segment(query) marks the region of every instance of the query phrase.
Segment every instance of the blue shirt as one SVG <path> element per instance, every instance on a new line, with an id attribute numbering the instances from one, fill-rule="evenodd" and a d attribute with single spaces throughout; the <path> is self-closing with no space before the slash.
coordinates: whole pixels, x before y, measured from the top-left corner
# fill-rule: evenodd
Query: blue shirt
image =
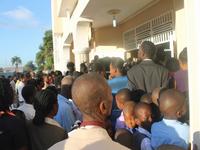
<path id="1" fill-rule="evenodd" d="M 142 134 L 146 135 L 147 137 L 142 140 L 141 145 L 141 150 L 152 150 L 151 144 L 151 140 L 150 140 L 151 138 L 151 134 L 145 129 L 141 127 L 139 127 L 135 129 Z"/>
<path id="2" fill-rule="evenodd" d="M 158 122 L 153 124 L 151 130 L 151 144 L 154 149 L 156 149 L 161 145 L 165 144 L 169 144 L 179 146 L 185 149 L 188 149 L 189 137 L 189 127 L 187 124 L 179 122 L 180 121 L 174 120 L 163 119 L 162 121 Z"/>
<path id="3" fill-rule="evenodd" d="M 126 88 L 128 83 L 128 79 L 127 76 L 119 76 L 117 77 L 116 77 L 110 80 L 108 80 L 108 83 L 112 90 L 112 93 L 115 94 L 121 89 Z"/>
<path id="4" fill-rule="evenodd" d="M 68 99 L 63 96 L 59 94 L 58 95 L 58 108 L 59 106 L 58 111 L 55 117 L 54 118 L 66 131 L 70 132 L 71 130 L 71 128 L 76 120 L 75 114 L 72 108 L 73 106 L 72 102 L 68 100 Z"/>

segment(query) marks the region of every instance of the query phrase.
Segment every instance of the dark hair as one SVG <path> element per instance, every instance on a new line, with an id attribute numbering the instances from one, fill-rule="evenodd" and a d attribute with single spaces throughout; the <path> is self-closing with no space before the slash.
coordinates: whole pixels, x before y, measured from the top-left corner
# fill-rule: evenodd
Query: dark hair
<path id="1" fill-rule="evenodd" d="M 115 68 L 119 70 L 119 71 L 122 75 L 126 75 L 126 71 L 124 65 L 124 60 L 122 58 L 118 57 L 112 57 L 111 60 L 111 65 Z"/>
<path id="2" fill-rule="evenodd" d="M 33 124 L 37 125 L 38 126 L 42 125 L 43 124 L 44 124 L 45 117 L 47 117 L 49 113 L 53 110 L 53 105 L 57 103 L 57 99 L 56 95 L 53 91 L 46 89 L 41 91 L 36 94 L 36 98 L 34 102 L 35 116 L 33 120 Z"/>
<path id="3" fill-rule="evenodd" d="M 52 85 L 53 86 L 48 86 L 46 89 L 50 90 L 55 93 L 53 94 L 56 94 L 56 97 L 58 95 L 58 91 L 56 87 Z"/>
<path id="4" fill-rule="evenodd" d="M 71 71 L 75 71 L 75 66 L 73 62 L 68 62 L 67 64 L 67 68 Z"/>
<path id="5" fill-rule="evenodd" d="M 155 44 L 149 41 L 144 41 L 143 43 L 142 41 L 141 47 L 143 51 L 148 58 L 153 59 L 155 55 L 156 50 L 156 46 L 154 45 Z"/>
<path id="6" fill-rule="evenodd" d="M 55 71 L 55 76 L 62 76 L 62 72 L 58 70 Z"/>
<path id="7" fill-rule="evenodd" d="M 187 48 L 185 47 L 181 52 L 179 55 L 179 60 L 183 63 L 187 63 Z"/>
<path id="8" fill-rule="evenodd" d="M 147 93 L 143 90 L 139 89 L 136 90 L 132 91 L 132 100 L 137 103 L 140 102 L 141 97 L 145 94 Z"/>
<path id="9" fill-rule="evenodd" d="M 23 78 L 25 77 L 23 73 L 20 73 L 19 76 L 19 80 L 25 79 Z"/>
<path id="10" fill-rule="evenodd" d="M 36 85 L 38 86 L 42 84 L 40 83 L 44 83 L 44 79 L 42 77 L 38 77 L 37 79 L 36 77 Z"/>
<path id="11" fill-rule="evenodd" d="M 180 69 L 179 62 L 176 58 L 169 58 L 166 64 L 166 68 L 170 71 L 168 72 L 175 72 L 179 70 Z"/>
<path id="12" fill-rule="evenodd" d="M 36 79 L 31 79 L 29 80 L 28 80 L 26 84 L 28 85 L 32 85 L 36 87 L 37 87 L 37 83 Z"/>
<path id="13" fill-rule="evenodd" d="M 88 69 L 85 63 L 81 63 L 80 66 L 80 72 L 84 73 L 88 73 Z"/>
<path id="14" fill-rule="evenodd" d="M 31 76 L 30 72 L 27 72 L 23 75 L 27 78 L 30 79 L 31 77 Z"/>
<path id="15" fill-rule="evenodd" d="M 91 64 L 91 66 L 90 71 L 93 72 L 101 73 L 101 72 L 105 71 L 105 68 L 103 64 L 102 64 L 99 60 Z"/>
<path id="16" fill-rule="evenodd" d="M 22 91 L 22 95 L 24 99 L 27 103 L 32 103 L 32 98 L 34 98 L 36 93 L 36 87 L 33 85 L 27 85 L 23 87 Z"/>
<path id="17" fill-rule="evenodd" d="M 10 85 L 10 81 L 8 79 L 4 78 L 0 78 L 0 111 L 10 110 L 9 109 L 9 107 L 13 102 L 14 95 L 12 87 Z"/>

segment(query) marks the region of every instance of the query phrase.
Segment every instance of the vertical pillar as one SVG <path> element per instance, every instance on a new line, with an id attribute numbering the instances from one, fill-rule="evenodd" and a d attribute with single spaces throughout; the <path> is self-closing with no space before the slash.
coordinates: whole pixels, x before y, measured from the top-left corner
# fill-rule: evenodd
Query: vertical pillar
<path id="1" fill-rule="evenodd" d="M 54 33 L 53 38 L 53 50 L 54 64 L 54 70 L 60 70 L 60 62 L 61 64 L 60 60 L 61 62 L 60 55 L 61 53 L 63 48 L 62 47 L 63 43 L 62 45 L 62 34 L 58 34 Z"/>
<path id="2" fill-rule="evenodd" d="M 198 145 L 198 150 L 200 149 L 200 116 L 200 94 L 199 90 L 200 82 L 200 69 L 198 69 L 198 65 L 200 57 L 200 21 L 199 17 L 200 11 L 200 1 L 198 0 L 184 0 L 185 7 L 185 11 L 186 19 L 185 17 L 187 39 L 188 55 L 189 84 L 189 88 L 190 108 L 190 136 L 191 142 L 192 142 Z"/>
<path id="3" fill-rule="evenodd" d="M 184 0 L 173 0 L 175 12 L 174 11 L 175 15 L 175 32 L 177 47 L 177 52 L 178 56 L 179 54 L 183 49 L 185 46 L 186 48 L 186 29 L 185 22 L 186 24 L 185 16 L 186 14 L 184 6 Z"/>
<path id="4" fill-rule="evenodd" d="M 61 58 L 61 68 L 62 66 L 61 71 L 64 73 L 66 70 L 67 61 L 68 63 L 70 60 L 70 45 L 65 45 L 64 44 L 63 49 L 61 54 L 63 55 L 59 58 Z"/>
<path id="5" fill-rule="evenodd" d="M 87 21 L 79 21 L 76 28 L 73 32 L 74 49 L 73 51 L 75 55 L 75 66 L 77 71 L 80 71 L 80 63 L 85 62 L 89 63 L 89 42 L 91 38 L 91 23 Z"/>

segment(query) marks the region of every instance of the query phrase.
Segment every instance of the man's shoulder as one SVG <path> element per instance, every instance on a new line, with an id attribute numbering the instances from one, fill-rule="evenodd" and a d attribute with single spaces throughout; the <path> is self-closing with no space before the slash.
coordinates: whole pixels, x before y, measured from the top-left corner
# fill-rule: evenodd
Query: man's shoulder
<path id="1" fill-rule="evenodd" d="M 59 94 L 57 98 L 58 98 L 58 103 L 62 103 L 60 104 L 70 106 L 72 105 L 72 102 L 70 100 L 63 96 Z"/>

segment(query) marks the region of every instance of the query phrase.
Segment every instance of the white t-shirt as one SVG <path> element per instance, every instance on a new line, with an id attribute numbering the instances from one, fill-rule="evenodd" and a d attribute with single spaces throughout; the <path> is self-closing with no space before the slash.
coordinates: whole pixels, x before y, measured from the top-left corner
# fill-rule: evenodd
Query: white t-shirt
<path id="1" fill-rule="evenodd" d="M 20 81 L 17 87 L 18 96 L 19 102 L 24 102 L 25 101 L 22 95 L 22 90 L 25 85 L 24 84 L 22 81 Z"/>
<path id="2" fill-rule="evenodd" d="M 106 130 L 100 127 L 96 126 L 85 126 L 87 127 L 82 127 L 72 131 L 68 134 L 69 136 L 69 138 L 58 143 L 52 146 L 49 150 L 127 150 L 129 149 L 113 141 L 112 140 L 109 136 Z"/>
<path id="3" fill-rule="evenodd" d="M 25 103 L 24 103 L 19 107 L 16 109 L 23 111 L 25 115 L 27 121 L 28 120 L 32 120 L 34 118 L 35 114 L 35 110 L 33 106 L 33 105 Z"/>

